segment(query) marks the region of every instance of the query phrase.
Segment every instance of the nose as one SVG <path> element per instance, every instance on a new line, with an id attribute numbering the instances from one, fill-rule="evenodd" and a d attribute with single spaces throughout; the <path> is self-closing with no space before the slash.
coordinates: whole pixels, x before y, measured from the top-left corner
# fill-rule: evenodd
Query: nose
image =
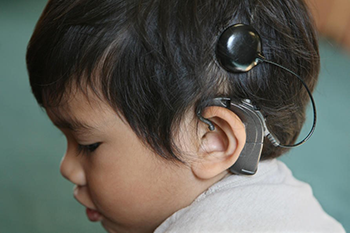
<path id="1" fill-rule="evenodd" d="M 86 180 L 85 173 L 83 167 L 82 160 L 81 156 L 77 156 L 72 149 L 68 146 L 66 153 L 63 157 L 61 161 L 60 167 L 60 171 L 63 177 L 64 177 L 68 180 L 77 185 L 82 186 L 86 185 Z"/>

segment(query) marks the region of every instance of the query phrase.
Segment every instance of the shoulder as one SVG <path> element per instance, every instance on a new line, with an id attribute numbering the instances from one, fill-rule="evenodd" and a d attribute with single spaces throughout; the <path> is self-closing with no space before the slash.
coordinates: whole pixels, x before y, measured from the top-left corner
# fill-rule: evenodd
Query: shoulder
<path id="1" fill-rule="evenodd" d="M 254 176 L 230 176 L 219 182 L 197 198 L 191 205 L 177 212 L 168 219 L 158 228 L 156 232 L 251 232 L 345 232 L 340 224 L 324 212 L 317 200 L 313 196 L 312 191 L 309 185 L 295 179 L 292 175 L 290 171 L 283 163 L 276 160 L 261 162 L 258 173 Z"/>

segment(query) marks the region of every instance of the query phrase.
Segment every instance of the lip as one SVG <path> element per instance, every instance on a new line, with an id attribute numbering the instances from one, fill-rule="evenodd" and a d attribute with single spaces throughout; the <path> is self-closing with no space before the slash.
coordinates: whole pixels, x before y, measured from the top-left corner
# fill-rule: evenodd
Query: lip
<path id="1" fill-rule="evenodd" d="M 102 220 L 102 216 L 98 211 L 88 208 L 86 208 L 86 214 L 88 218 L 91 222 L 97 222 Z"/>
<path id="2" fill-rule="evenodd" d="M 79 203 L 85 207 L 86 207 L 86 214 L 89 220 L 93 222 L 101 221 L 102 220 L 102 216 L 100 212 L 98 211 L 97 210 L 92 201 L 89 194 L 88 190 L 86 186 L 80 186 L 76 185 L 74 188 L 73 193 L 74 197 Z"/>

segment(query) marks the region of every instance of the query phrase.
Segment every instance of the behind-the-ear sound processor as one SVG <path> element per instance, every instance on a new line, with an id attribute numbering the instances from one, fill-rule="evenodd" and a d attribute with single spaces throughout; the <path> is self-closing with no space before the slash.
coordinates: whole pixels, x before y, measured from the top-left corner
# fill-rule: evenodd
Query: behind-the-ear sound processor
<path id="1" fill-rule="evenodd" d="M 283 66 L 264 58 L 262 54 L 262 48 L 261 39 L 257 31 L 251 26 L 243 24 L 236 24 L 227 28 L 219 37 L 216 49 L 216 58 L 219 65 L 229 73 L 236 73 L 247 72 L 259 64 L 264 62 L 278 67 L 292 74 L 299 79 L 305 88 L 310 98 L 312 105 L 314 115 L 312 128 L 304 139 L 293 145 L 282 145 L 279 141 L 268 129 L 266 125 L 266 120 L 257 107 L 253 105 L 249 99 L 239 100 L 239 101 L 226 97 L 219 97 L 209 101 L 208 106 L 220 106 L 231 110 L 241 119 L 245 126 L 246 130 L 246 143 L 237 161 L 228 169 L 234 174 L 252 175 L 256 173 L 262 150 L 264 137 L 267 137 L 272 144 L 277 147 L 290 148 L 298 146 L 302 144 L 308 140 L 314 132 L 316 124 L 316 106 L 311 92 L 306 84 L 300 76 Z M 202 117 L 200 111 L 197 114 L 200 120 L 209 125 L 210 130 L 216 129 L 211 121 Z"/>

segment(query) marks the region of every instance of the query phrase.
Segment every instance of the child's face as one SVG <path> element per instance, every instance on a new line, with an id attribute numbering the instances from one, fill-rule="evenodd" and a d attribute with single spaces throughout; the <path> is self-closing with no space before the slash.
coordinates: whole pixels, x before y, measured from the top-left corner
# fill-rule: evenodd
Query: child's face
<path id="1" fill-rule="evenodd" d="M 109 232 L 136 231 L 152 231 L 166 218 L 178 209 L 190 204 L 201 191 L 194 185 L 196 179 L 189 167 L 182 164 L 165 161 L 156 154 L 144 146 L 128 125 L 124 123 L 112 109 L 94 96 L 89 96 L 89 100 L 81 93 L 73 94 L 67 104 L 59 109 L 59 116 L 63 121 L 58 119 L 51 109 L 46 109 L 50 118 L 67 137 L 67 150 L 62 160 L 60 169 L 63 176 L 75 184 L 74 195 L 78 202 L 87 207 L 90 220 L 95 221 L 101 221 L 103 225 Z M 74 125 L 74 121 L 82 124 L 86 127 L 76 127 L 80 125 L 75 123 L 76 129 L 67 129 L 68 124 Z M 90 145 L 79 155 L 79 145 Z"/>

